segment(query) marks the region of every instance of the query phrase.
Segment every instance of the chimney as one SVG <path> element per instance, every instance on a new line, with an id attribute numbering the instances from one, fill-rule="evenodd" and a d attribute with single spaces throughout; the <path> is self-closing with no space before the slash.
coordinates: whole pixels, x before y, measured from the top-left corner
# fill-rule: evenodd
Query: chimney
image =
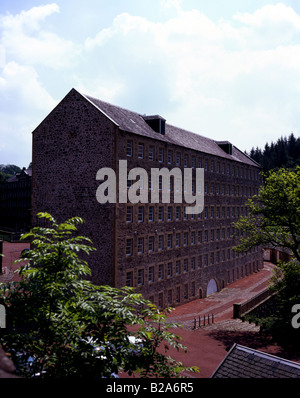
<path id="1" fill-rule="evenodd" d="M 153 115 L 151 116 L 143 116 L 143 118 L 150 127 L 156 132 L 160 134 L 165 135 L 165 126 L 166 120 L 160 116 L 158 115 Z"/>

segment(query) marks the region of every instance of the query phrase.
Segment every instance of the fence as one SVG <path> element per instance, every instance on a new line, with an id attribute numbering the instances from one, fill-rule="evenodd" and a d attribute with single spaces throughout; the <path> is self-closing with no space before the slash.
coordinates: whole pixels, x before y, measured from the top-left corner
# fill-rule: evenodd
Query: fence
<path id="1" fill-rule="evenodd" d="M 271 293 L 269 289 L 266 289 L 255 296 L 248 300 L 243 303 L 235 304 L 233 304 L 233 318 L 239 318 L 244 315 L 255 307 L 259 305 L 271 296 L 272 293 Z"/>

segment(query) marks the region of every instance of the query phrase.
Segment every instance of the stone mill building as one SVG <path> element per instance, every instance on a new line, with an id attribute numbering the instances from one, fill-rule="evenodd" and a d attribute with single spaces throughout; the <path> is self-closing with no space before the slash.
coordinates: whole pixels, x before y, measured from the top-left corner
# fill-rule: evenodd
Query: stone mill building
<path id="1" fill-rule="evenodd" d="M 247 253 L 240 254 L 233 250 L 237 242 L 233 236 L 234 228 L 232 223 L 247 212 L 246 201 L 258 191 L 261 181 L 259 165 L 228 141 L 219 142 L 168 124 L 164 118 L 158 115 L 142 115 L 82 94 L 73 88 L 33 132 L 32 187 L 32 225 L 38 224 L 36 214 L 41 211 L 48 211 L 60 222 L 75 216 L 81 216 L 85 221 L 79 232 L 91 239 L 96 250 L 87 258 L 95 284 L 108 284 L 116 287 L 131 286 L 160 307 L 178 305 L 220 290 L 235 280 L 257 271 L 263 267 L 262 249 L 256 248 Z M 98 203 L 96 193 L 100 183 L 96 178 L 99 169 L 108 168 L 115 170 L 118 179 L 119 160 L 127 160 L 128 171 L 137 167 L 145 169 L 150 174 L 152 168 L 204 169 L 204 210 L 199 214 L 185 214 L 186 203 L 163 202 L 155 203 Z M 150 178 L 147 183 L 150 192 L 152 183 Z M 170 189 L 171 193 L 175 185 L 171 183 Z"/>

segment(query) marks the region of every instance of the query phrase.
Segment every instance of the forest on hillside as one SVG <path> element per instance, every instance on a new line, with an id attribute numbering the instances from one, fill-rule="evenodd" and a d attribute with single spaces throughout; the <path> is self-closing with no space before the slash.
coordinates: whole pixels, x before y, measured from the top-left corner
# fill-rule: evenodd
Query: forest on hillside
<path id="1" fill-rule="evenodd" d="M 289 137 L 282 137 L 275 142 L 267 143 L 263 149 L 253 147 L 249 153 L 245 153 L 262 166 L 264 172 L 274 169 L 282 168 L 294 168 L 300 164 L 300 138 L 296 138 L 292 132 Z"/>

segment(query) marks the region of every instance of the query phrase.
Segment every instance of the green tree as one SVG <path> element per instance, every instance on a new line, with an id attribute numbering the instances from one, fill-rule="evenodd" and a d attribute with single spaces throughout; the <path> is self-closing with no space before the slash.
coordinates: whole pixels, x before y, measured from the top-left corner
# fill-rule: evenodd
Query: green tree
<path id="1" fill-rule="evenodd" d="M 7 314 L 7 328 L 2 330 L 0 342 L 6 352 L 10 354 L 20 374 L 24 377 L 38 375 L 45 377 L 108 377 L 121 371 L 138 374 L 142 377 L 170 377 L 179 376 L 183 370 L 196 371 L 196 368 L 187 368 L 166 354 L 170 346 L 174 347 L 178 350 L 185 349 L 177 335 L 169 331 L 179 325 L 166 322 L 169 309 L 161 312 L 157 307 L 130 288 L 126 287 L 118 289 L 107 286 L 95 286 L 88 278 L 91 273 L 87 262 L 79 257 L 79 252 L 87 255 L 94 250 L 89 239 L 82 236 L 77 236 L 77 225 L 84 221 L 80 218 L 76 217 L 59 224 L 49 213 L 39 213 L 38 216 L 50 223 L 49 227 L 35 227 L 22 238 L 32 237 L 33 249 L 25 252 L 21 260 L 27 263 L 19 268 L 20 281 L 0 286 L 0 303 L 5 305 Z M 133 344 L 129 338 L 133 334 L 137 340 Z"/>
<path id="2" fill-rule="evenodd" d="M 17 173 L 19 173 L 21 172 L 21 168 L 15 165 L 0 165 L 0 182 L 4 182 L 9 178 L 13 176 Z"/>
<path id="3" fill-rule="evenodd" d="M 248 201 L 248 214 L 235 223 L 240 240 L 236 250 L 245 252 L 255 246 L 261 245 L 287 249 L 291 256 L 291 262 L 278 262 L 272 281 L 271 289 L 276 293 L 277 305 L 269 323 L 273 335 L 282 342 L 291 341 L 299 346 L 299 329 L 294 329 L 291 324 L 292 313 L 291 309 L 294 304 L 300 304 L 300 166 L 293 170 L 283 169 L 266 173 L 264 184 L 260 189 L 258 194 Z"/>

